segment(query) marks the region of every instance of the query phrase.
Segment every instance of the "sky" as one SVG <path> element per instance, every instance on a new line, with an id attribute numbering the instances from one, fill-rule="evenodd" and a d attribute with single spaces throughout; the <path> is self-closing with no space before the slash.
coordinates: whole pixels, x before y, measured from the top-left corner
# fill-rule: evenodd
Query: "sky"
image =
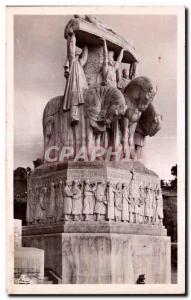
<path id="1" fill-rule="evenodd" d="M 45 105 L 51 98 L 64 94 L 65 81 L 63 67 L 66 56 L 66 41 L 64 38 L 64 27 L 72 16 L 18 15 L 14 17 L 14 168 L 21 167 L 33 166 L 33 160 L 43 156 L 43 143 L 42 116 Z M 99 18 L 109 25 L 118 33 L 128 40 L 132 41 L 140 59 L 138 70 L 138 75 L 144 75 L 152 79 L 153 83 L 158 86 L 158 93 L 155 98 L 153 103 L 158 110 L 162 114 L 163 120 L 162 129 L 153 138 L 147 137 L 144 149 L 144 162 L 145 166 L 154 171 L 163 179 L 167 180 L 171 178 L 170 168 L 177 163 L 177 48 L 177 23 L 176 16 L 170 15 L 100 15 Z"/>

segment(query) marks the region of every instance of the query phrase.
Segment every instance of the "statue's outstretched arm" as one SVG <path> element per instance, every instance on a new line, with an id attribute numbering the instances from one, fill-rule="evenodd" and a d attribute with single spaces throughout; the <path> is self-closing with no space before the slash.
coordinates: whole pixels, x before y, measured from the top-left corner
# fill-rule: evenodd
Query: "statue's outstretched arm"
<path id="1" fill-rule="evenodd" d="M 117 83 L 119 83 L 122 79 L 122 74 L 120 70 L 119 71 L 119 67 L 116 71 L 116 75 Z"/>
<path id="2" fill-rule="evenodd" d="M 136 76 L 136 72 L 137 64 L 138 63 L 135 62 L 131 63 L 129 71 L 129 77 L 131 80 L 135 78 Z"/>
<path id="3" fill-rule="evenodd" d="M 76 44 L 76 39 L 75 34 L 72 29 L 71 29 L 68 34 L 67 41 L 67 57 L 69 61 L 69 68 L 71 69 L 72 62 L 75 58 Z"/>
<path id="4" fill-rule="evenodd" d="M 108 53 L 107 44 L 105 39 L 103 39 L 103 75 L 105 75 L 108 69 Z"/>
<path id="5" fill-rule="evenodd" d="M 118 69 L 121 62 L 123 58 L 124 49 L 122 48 L 119 55 L 115 64 L 115 70 L 117 70 Z"/>
<path id="6" fill-rule="evenodd" d="M 84 67 L 87 62 L 88 56 L 88 49 L 87 45 L 82 49 L 82 53 L 81 53 L 79 61 L 82 67 Z"/>

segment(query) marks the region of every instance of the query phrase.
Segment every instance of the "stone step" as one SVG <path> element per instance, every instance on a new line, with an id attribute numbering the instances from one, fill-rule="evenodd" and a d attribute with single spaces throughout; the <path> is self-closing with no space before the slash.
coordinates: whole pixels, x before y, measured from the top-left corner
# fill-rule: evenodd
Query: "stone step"
<path id="1" fill-rule="evenodd" d="M 44 276 L 44 281 L 49 280 L 49 276 Z"/>
<path id="2" fill-rule="evenodd" d="M 53 284 L 53 281 L 48 280 L 44 280 L 43 283 L 44 284 Z"/>

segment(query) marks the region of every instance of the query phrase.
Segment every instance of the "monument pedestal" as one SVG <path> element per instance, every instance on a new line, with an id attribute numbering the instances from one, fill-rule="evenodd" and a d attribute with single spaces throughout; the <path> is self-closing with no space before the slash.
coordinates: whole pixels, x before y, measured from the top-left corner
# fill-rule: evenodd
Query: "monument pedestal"
<path id="1" fill-rule="evenodd" d="M 98 283 L 102 284 L 119 283 L 136 283 L 140 274 L 145 274 L 145 283 L 148 284 L 170 283 L 171 278 L 170 255 L 170 238 L 166 236 L 166 229 L 160 225 L 138 224 L 129 224 L 110 222 L 74 222 L 59 223 L 52 225 L 31 225 L 23 227 L 23 246 L 40 248 L 45 250 L 45 268 L 50 269 L 61 278 L 61 282 L 64 284 L 78 283 L 76 284 L 94 284 Z"/>
<path id="2" fill-rule="evenodd" d="M 170 240 L 162 223 L 161 207 L 155 191 L 160 184 L 160 180 L 158 176 L 139 162 L 128 161 L 116 162 L 94 161 L 96 162 L 79 162 L 57 163 L 49 165 L 44 165 L 36 169 L 29 178 L 28 186 L 33 192 L 32 196 L 28 197 L 28 215 L 29 225 L 23 227 L 23 246 L 43 249 L 45 254 L 45 268 L 53 271 L 55 275 L 59 277 L 61 282 L 65 284 L 76 283 L 102 283 L 136 283 L 140 275 L 145 274 L 145 283 L 170 283 Z M 43 198 L 41 192 L 45 186 L 49 193 Z M 79 194 L 76 199 L 76 189 Z M 76 179 L 80 187 L 76 186 Z M 87 187 L 87 178 L 90 182 Z M 78 221 L 74 220 L 77 214 Z M 100 190 L 100 184 L 104 185 Z M 68 219 L 66 222 L 66 214 Z"/>

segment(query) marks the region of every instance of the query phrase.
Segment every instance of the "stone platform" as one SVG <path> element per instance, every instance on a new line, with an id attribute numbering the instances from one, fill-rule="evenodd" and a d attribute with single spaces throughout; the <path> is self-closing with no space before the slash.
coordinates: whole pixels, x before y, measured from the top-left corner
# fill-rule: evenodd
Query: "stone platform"
<path id="1" fill-rule="evenodd" d="M 126 160 L 122 161 L 110 161 L 98 160 L 91 162 L 85 162 L 81 161 L 75 162 L 70 161 L 66 162 L 58 162 L 47 164 L 42 165 L 34 170 L 31 174 L 28 180 L 28 187 L 32 187 L 36 185 L 42 184 L 48 184 L 52 181 L 57 182 L 61 179 L 70 181 L 77 180 L 82 181 L 88 179 L 93 182 L 109 181 L 113 183 L 119 182 L 121 183 L 125 182 L 129 183 L 132 176 L 131 172 L 133 169 L 136 175 L 135 178 L 139 183 L 148 184 L 152 183 L 155 184 L 160 184 L 160 180 L 157 174 L 150 170 L 145 167 L 141 162 L 137 161 Z"/>
<path id="2" fill-rule="evenodd" d="M 60 222 L 52 224 L 43 224 L 23 226 L 22 231 L 22 235 L 25 236 L 45 234 L 66 233 L 112 233 L 127 234 L 146 235 L 167 236 L 167 231 L 164 226 L 160 225 L 138 224 L 132 224 L 120 222 L 120 223 L 105 221 L 94 222 L 90 221 L 86 222 L 82 221 L 81 222 L 77 221 L 78 222 L 72 221 L 65 222 Z"/>
<path id="3" fill-rule="evenodd" d="M 146 283 L 170 283 L 170 238 L 166 236 L 166 231 L 163 226 L 143 224 L 127 224 L 107 222 L 70 222 L 46 225 L 31 225 L 23 227 L 23 246 L 40 248 L 45 250 L 45 268 L 51 269 L 60 277 L 63 284 L 76 283 L 80 284 L 95 283 L 107 284 L 112 283 L 136 283 L 140 274 L 145 274 Z"/>

